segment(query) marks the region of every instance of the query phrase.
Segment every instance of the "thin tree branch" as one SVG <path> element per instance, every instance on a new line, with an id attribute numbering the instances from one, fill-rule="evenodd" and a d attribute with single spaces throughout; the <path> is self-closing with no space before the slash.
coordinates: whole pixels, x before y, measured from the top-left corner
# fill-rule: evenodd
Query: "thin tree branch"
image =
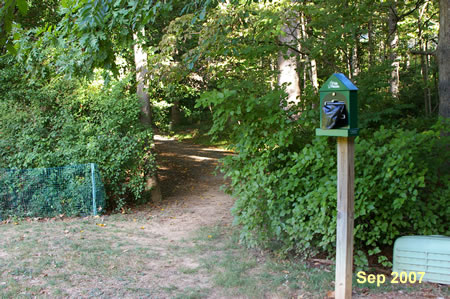
<path id="1" fill-rule="evenodd" d="M 423 22 L 423 25 L 427 25 L 429 21 L 430 22 L 436 15 L 439 15 L 439 12 L 435 12 L 437 13 L 433 13 L 427 20 Z"/>
<path id="2" fill-rule="evenodd" d="M 428 55 L 435 56 L 437 55 L 436 50 L 432 51 L 428 51 L 416 50 L 410 50 L 409 52 L 414 55 Z"/>
<path id="3" fill-rule="evenodd" d="M 397 31 L 398 23 L 399 22 L 404 18 L 409 15 L 413 13 L 424 3 L 425 3 L 425 0 L 421 0 L 417 1 L 414 8 L 407 12 L 401 15 L 398 15 L 394 6 L 393 5 L 389 5 L 389 8 L 394 15 L 395 17 L 395 22 L 393 31 L 389 33 L 387 40 L 388 41 L 389 41 L 392 35 Z"/>
<path id="4" fill-rule="evenodd" d="M 308 55 L 310 54 L 307 52 L 302 51 L 288 44 L 282 43 L 279 41 L 277 41 L 276 44 L 281 47 L 286 47 L 291 50 L 297 53 L 297 54 Z"/>
<path id="5" fill-rule="evenodd" d="M 407 12 L 399 16 L 398 17 L 397 21 L 400 21 L 407 16 L 415 12 L 421 5 L 425 3 L 425 1 L 424 0 L 421 0 L 417 1 L 414 8 Z"/>

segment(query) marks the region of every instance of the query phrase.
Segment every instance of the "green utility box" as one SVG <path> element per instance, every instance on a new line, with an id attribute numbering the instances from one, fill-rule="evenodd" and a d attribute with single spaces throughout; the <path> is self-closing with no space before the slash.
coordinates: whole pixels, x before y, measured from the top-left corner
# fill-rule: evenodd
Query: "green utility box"
<path id="1" fill-rule="evenodd" d="M 316 136 L 338 136 L 342 137 L 357 136 L 359 132 L 357 125 L 358 119 L 357 92 L 358 88 L 342 73 L 335 73 L 330 77 L 320 89 L 320 128 L 316 128 Z"/>
<path id="2" fill-rule="evenodd" d="M 423 281 L 446 284 L 450 284 L 450 237 L 433 235 L 434 236 L 406 236 L 398 238 L 394 243 L 393 266 L 393 271 L 400 275 L 403 272 L 419 277 L 418 272 L 424 272 Z"/>

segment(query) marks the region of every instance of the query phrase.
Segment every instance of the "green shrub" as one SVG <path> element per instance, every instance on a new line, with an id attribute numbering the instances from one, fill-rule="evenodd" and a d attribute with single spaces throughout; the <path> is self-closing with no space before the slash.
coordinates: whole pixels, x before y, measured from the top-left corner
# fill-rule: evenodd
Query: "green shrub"
<path id="1" fill-rule="evenodd" d="M 440 161 L 444 161 L 443 153 L 437 149 L 445 144 L 439 137 L 439 131 L 433 130 L 419 133 L 400 129 L 392 130 L 382 128 L 371 135 L 356 140 L 355 184 L 355 251 L 358 255 L 355 262 L 359 267 L 367 263 L 364 251 L 374 256 L 387 246 L 392 246 L 395 239 L 401 235 L 418 234 L 447 234 L 446 223 L 450 214 L 449 205 L 450 192 L 448 184 L 450 174 L 438 168 Z M 250 244 L 277 240 L 284 252 L 293 250 L 303 253 L 314 253 L 318 250 L 333 253 L 335 248 L 336 222 L 336 159 L 335 142 L 330 142 L 325 138 L 316 138 L 311 145 L 306 145 L 300 152 L 284 151 L 272 151 L 264 155 L 250 157 L 244 154 L 228 159 L 225 164 L 227 175 L 232 178 L 232 192 L 238 199 L 233 210 L 237 223 L 243 226 L 243 238 Z M 385 260 L 380 256 L 380 262 Z"/>
<path id="2" fill-rule="evenodd" d="M 244 88 L 236 90 L 225 89 L 206 93 L 201 98 L 201 105 L 213 105 L 214 121 L 211 133 L 219 133 L 226 129 L 230 130 L 236 154 L 225 158 L 222 171 L 232 180 L 228 190 L 237 200 L 233 208 L 236 224 L 241 226 L 241 239 L 250 246 L 270 244 L 284 253 L 295 252 L 308 255 L 323 252 L 334 253 L 336 229 L 336 138 L 312 137 L 318 116 L 313 112 L 303 112 L 297 122 L 292 121 L 280 106 L 281 91 L 252 91 L 244 81 L 238 87 L 244 86 L 250 94 L 259 96 L 249 96 Z M 378 256 L 380 262 L 389 265 L 386 257 L 381 254 L 385 248 L 391 246 L 398 236 L 412 234 L 448 234 L 446 225 L 450 212 L 449 170 L 442 166 L 450 157 L 445 148 L 449 140 L 440 136 L 440 126 L 422 132 L 397 128 L 380 128 L 376 130 L 368 130 L 356 139 L 355 182 L 355 263 L 358 267 L 368 264 L 368 255 Z"/>
<path id="3" fill-rule="evenodd" d="M 204 111 L 205 109 L 200 110 L 195 108 L 195 101 L 198 97 L 198 92 L 197 88 L 190 87 L 189 85 L 180 83 L 170 83 L 166 84 L 160 83 L 161 84 L 152 87 L 148 90 L 152 104 L 152 109 L 153 123 L 159 130 L 167 132 L 171 130 L 174 124 L 172 123 L 174 120 L 179 122 L 177 125 L 200 122 L 200 121 L 205 119 L 208 114 Z M 176 117 L 172 116 L 173 111 L 172 109 L 176 102 L 177 102 L 179 114 L 179 119 L 175 120 Z"/>
<path id="4" fill-rule="evenodd" d="M 22 78 L 22 69 L 11 66 L 12 60 L 2 59 L 0 74 L 0 130 L 1 134 L 0 145 L 0 168 L 30 168 L 62 166 L 72 164 L 94 163 L 98 164 L 103 178 L 109 201 L 108 208 L 118 207 L 126 202 L 135 202 L 142 199 L 145 194 L 145 177 L 155 169 L 154 158 L 150 151 L 152 131 L 141 126 L 139 122 L 139 103 L 134 93 L 129 78 L 112 82 L 106 88 L 98 87 L 88 82 L 82 82 L 61 77 L 56 77 L 50 81 L 33 82 Z"/>

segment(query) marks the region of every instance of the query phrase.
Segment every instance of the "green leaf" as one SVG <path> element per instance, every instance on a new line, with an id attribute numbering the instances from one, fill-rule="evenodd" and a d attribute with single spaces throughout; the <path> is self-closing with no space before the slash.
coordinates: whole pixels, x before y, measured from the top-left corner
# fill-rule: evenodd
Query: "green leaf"
<path id="1" fill-rule="evenodd" d="M 6 46 L 7 50 L 10 54 L 15 55 L 17 54 L 17 50 L 16 49 L 12 43 L 7 43 Z"/>
<path id="2" fill-rule="evenodd" d="M 22 15 L 26 15 L 28 11 L 28 4 L 26 0 L 17 0 L 16 4 L 19 9 L 19 11 L 20 11 Z"/>
<path id="3" fill-rule="evenodd" d="M 206 8 L 205 8 L 203 9 L 202 10 L 200 14 L 199 13 L 199 18 L 200 20 L 204 20 L 206 13 Z"/>

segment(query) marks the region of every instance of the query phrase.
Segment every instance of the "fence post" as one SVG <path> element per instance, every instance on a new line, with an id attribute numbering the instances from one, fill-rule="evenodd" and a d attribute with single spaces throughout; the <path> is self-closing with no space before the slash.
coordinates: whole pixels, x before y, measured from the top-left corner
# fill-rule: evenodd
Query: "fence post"
<path id="1" fill-rule="evenodd" d="M 90 163 L 91 168 L 91 172 L 92 190 L 92 196 L 93 214 L 95 216 L 97 216 L 96 199 L 96 191 L 95 174 L 95 165 L 94 163 Z"/>

